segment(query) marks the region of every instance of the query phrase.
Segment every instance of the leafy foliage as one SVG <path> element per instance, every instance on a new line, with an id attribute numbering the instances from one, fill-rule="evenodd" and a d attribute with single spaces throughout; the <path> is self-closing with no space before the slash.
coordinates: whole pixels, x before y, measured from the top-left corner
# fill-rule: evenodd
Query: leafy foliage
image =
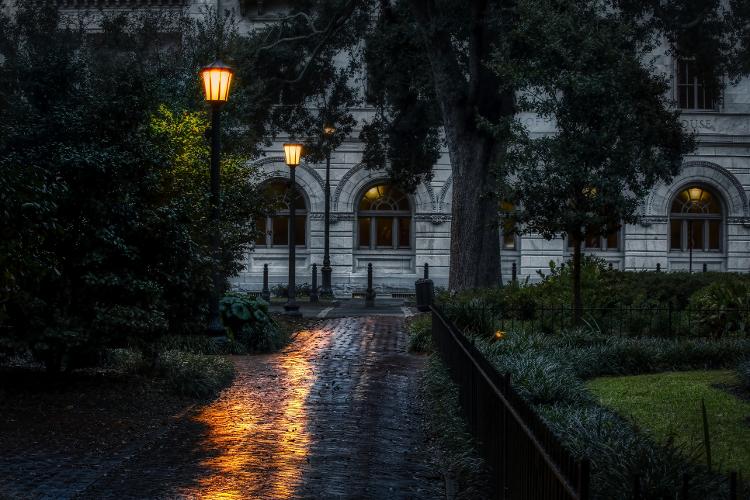
<path id="1" fill-rule="evenodd" d="M 283 335 L 279 327 L 269 314 L 269 304 L 259 297 L 253 297 L 241 294 L 229 294 L 220 301 L 220 311 L 222 319 L 230 337 L 246 346 L 249 351 L 271 351 L 279 349 L 284 343 Z"/>
<path id="2" fill-rule="evenodd" d="M 195 334 L 204 328 L 210 281 L 207 169 L 206 120 L 204 114 L 184 111 L 199 106 L 196 73 L 205 56 L 191 49 L 215 35 L 203 24 L 176 13 L 106 13 L 95 37 L 87 29 L 87 17 L 64 16 L 51 4 L 32 6 L 23 2 L 0 14 L 0 82 L 4 90 L 0 110 L 0 224 L 4 237 L 0 245 L 0 316 L 3 349 L 30 350 L 54 370 L 88 362 L 102 346 L 144 345 L 164 334 Z M 237 271 L 243 253 L 255 236 L 251 221 L 265 211 L 252 182 L 256 171 L 245 166 L 245 157 L 233 154 L 222 165 L 224 209 L 221 231 L 224 242 L 222 265 L 226 275 Z M 164 44 L 163 33 L 179 32 L 188 43 Z"/>

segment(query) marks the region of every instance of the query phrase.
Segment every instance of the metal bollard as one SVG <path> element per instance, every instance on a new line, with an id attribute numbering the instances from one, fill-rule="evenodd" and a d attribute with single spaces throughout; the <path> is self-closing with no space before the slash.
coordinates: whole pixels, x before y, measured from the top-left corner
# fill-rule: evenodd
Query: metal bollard
<path id="1" fill-rule="evenodd" d="M 662 264 L 658 263 L 656 265 L 656 272 L 661 272 L 661 265 Z"/>
<path id="2" fill-rule="evenodd" d="M 704 262 L 702 265 L 702 272 L 705 273 L 707 272 L 707 263 Z"/>
<path id="3" fill-rule="evenodd" d="M 514 261 L 512 264 L 511 273 L 511 280 L 514 284 L 517 280 L 517 265 Z"/>
<path id="4" fill-rule="evenodd" d="M 427 280 L 428 278 L 429 280 L 429 265 L 428 263 L 424 263 L 424 268 L 423 279 Z"/>
<path id="5" fill-rule="evenodd" d="M 309 298 L 310 303 L 317 303 L 319 299 L 318 295 L 317 278 L 317 264 L 313 263 L 312 268 L 312 283 Z"/>
<path id="6" fill-rule="evenodd" d="M 264 264 L 263 273 L 263 287 L 261 293 L 261 298 L 266 301 L 270 303 L 270 291 L 268 281 L 269 283 L 269 275 L 268 264 Z"/>
<path id="7" fill-rule="evenodd" d="M 608 270 L 611 271 L 613 270 L 613 264 L 614 263 L 610 262 L 608 264 Z"/>
<path id="8" fill-rule="evenodd" d="M 367 279 L 367 287 L 365 295 L 365 307 L 374 307 L 375 293 L 373 286 L 373 271 L 372 264 L 368 262 Z"/>

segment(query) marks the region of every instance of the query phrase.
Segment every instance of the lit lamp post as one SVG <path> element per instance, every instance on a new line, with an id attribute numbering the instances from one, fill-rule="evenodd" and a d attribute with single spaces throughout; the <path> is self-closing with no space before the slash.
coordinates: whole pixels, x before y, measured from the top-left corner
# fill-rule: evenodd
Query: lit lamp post
<path id="1" fill-rule="evenodd" d="M 296 261 L 296 233 L 295 229 L 296 223 L 295 205 L 296 199 L 296 188 L 295 171 L 300 162 L 302 150 L 302 144 L 296 143 L 288 143 L 283 145 L 285 157 L 285 161 L 290 170 L 289 199 L 289 213 L 288 232 L 289 256 L 287 301 L 284 307 L 286 314 L 292 316 L 300 316 L 299 306 L 296 302 L 296 285 L 295 281 Z"/>
<path id="2" fill-rule="evenodd" d="M 212 265 L 212 291 L 209 306 L 209 324 L 208 329 L 210 335 L 220 336 L 225 333 L 221 321 L 219 311 L 219 302 L 223 284 L 223 278 L 220 270 L 221 248 L 221 238 L 219 225 L 220 219 L 220 115 L 221 107 L 227 102 L 234 71 L 217 59 L 198 73 L 202 81 L 205 94 L 205 99 L 211 106 L 211 155 L 210 178 L 211 193 L 210 200 L 211 245 Z"/>
<path id="3" fill-rule="evenodd" d="M 321 271 L 322 277 L 321 296 L 328 297 L 333 296 L 331 279 L 332 271 L 330 263 L 330 244 L 329 239 L 330 217 L 330 161 L 331 151 L 329 142 L 336 130 L 332 124 L 324 124 L 323 131 L 326 141 L 325 147 L 326 149 L 326 165 L 325 188 L 324 219 L 324 248 L 323 265 Z"/>

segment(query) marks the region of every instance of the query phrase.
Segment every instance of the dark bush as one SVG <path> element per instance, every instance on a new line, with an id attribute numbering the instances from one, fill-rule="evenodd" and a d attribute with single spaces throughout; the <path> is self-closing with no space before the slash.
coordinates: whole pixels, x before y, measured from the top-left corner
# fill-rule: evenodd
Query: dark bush
<path id="1" fill-rule="evenodd" d="M 177 394 L 202 398 L 214 396 L 231 382 L 234 376 L 234 368 L 231 362 L 225 358 L 220 356 L 196 354 L 173 350 L 163 352 L 159 357 L 158 364 L 159 371 L 169 387 Z"/>
<path id="2" fill-rule="evenodd" d="M 407 323 L 407 329 L 409 337 L 408 344 L 408 350 L 411 352 L 423 353 L 432 351 L 432 340 L 431 335 L 432 317 L 428 312 L 423 314 L 419 314 L 410 318 Z"/>
<path id="3" fill-rule="evenodd" d="M 266 352 L 276 350 L 283 346 L 285 342 L 285 336 L 280 328 L 269 314 L 269 304 L 259 297 L 254 297 L 245 294 L 233 293 L 223 298 L 220 303 L 220 310 L 223 322 L 230 339 L 243 345 L 250 351 L 259 351 Z"/>

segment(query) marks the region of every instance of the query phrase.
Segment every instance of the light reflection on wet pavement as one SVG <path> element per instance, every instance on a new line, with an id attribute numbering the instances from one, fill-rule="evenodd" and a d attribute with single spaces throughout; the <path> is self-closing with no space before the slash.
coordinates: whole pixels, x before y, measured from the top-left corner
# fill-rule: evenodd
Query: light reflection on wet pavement
<path id="1" fill-rule="evenodd" d="M 213 403 L 197 411 L 106 477 L 99 478 L 80 497 L 84 498 L 281 498 L 444 498 L 440 475 L 428 454 L 421 423 L 421 408 L 416 396 L 424 358 L 406 354 L 402 318 L 382 317 L 329 319 L 314 330 L 300 332 L 290 346 L 278 354 L 233 357 L 238 372 L 234 384 Z"/>

